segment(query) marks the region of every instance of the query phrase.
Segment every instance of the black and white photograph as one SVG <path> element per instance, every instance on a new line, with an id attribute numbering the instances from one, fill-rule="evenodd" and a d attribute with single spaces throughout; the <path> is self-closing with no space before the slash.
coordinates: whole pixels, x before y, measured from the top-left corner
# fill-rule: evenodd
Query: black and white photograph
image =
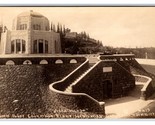
<path id="1" fill-rule="evenodd" d="M 1 5 L 0 10 L 0 119 L 73 119 L 125 119 L 150 119 L 155 118 L 155 7 L 142 6 L 137 7 L 119 6 L 115 7 L 109 6 L 70 6 L 66 7 L 50 6 L 8 6 L 2 7 Z"/>

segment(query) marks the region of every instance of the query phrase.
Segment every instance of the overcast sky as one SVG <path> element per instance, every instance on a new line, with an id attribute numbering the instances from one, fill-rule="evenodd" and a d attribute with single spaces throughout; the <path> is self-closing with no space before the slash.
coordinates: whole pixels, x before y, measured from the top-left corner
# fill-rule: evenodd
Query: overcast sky
<path id="1" fill-rule="evenodd" d="M 11 29 L 13 19 L 19 14 L 23 12 L 23 11 L 27 11 L 32 10 L 40 13 L 47 17 L 50 21 L 56 24 L 59 22 L 59 23 L 63 24 L 74 32 L 78 32 L 85 31 L 90 34 L 91 37 L 101 41 L 103 42 L 103 45 L 108 45 L 116 47 L 155 47 L 155 7 L 10 7 L 12 8 L 4 7 L 0 7 L 0 16 L 2 21 L 3 19 L 3 24 L 4 24 L 9 28 L 7 29 Z"/>

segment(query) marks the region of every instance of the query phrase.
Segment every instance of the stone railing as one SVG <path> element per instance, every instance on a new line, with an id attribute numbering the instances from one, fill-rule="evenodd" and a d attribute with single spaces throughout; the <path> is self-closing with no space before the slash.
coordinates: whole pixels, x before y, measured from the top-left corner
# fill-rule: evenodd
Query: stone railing
<path id="1" fill-rule="evenodd" d="M 82 63 L 84 62 L 86 58 L 82 56 L 70 56 L 72 55 L 68 56 L 53 56 L 47 55 L 43 56 L 35 55 L 30 55 L 28 56 L 5 56 L 0 57 L 0 65 L 16 65 L 31 64 L 62 64 L 77 63 Z"/>
<path id="2" fill-rule="evenodd" d="M 91 79 L 93 78 L 95 73 L 98 72 L 98 68 L 99 68 L 102 62 L 103 61 L 99 61 L 88 70 L 79 78 L 77 79 L 79 80 L 76 80 L 73 87 L 73 92 L 77 89 L 74 89 L 75 87 L 74 86 L 77 86 L 75 85 L 81 83 L 82 84 L 86 82 L 88 78 L 92 78 Z"/>
<path id="3" fill-rule="evenodd" d="M 153 92 L 152 79 L 149 77 L 141 75 L 135 75 L 134 73 L 135 78 L 137 82 L 141 82 L 145 84 L 144 85 L 142 89 L 141 90 L 141 97 L 140 98 L 144 100 L 147 100 L 148 97 L 152 95 Z"/>
<path id="4" fill-rule="evenodd" d="M 128 60 L 132 60 L 136 57 L 135 56 L 134 54 L 113 54 L 111 55 L 100 55 L 99 58 L 101 60 L 113 60 L 122 61 L 123 60 L 124 61 Z"/>
<path id="5" fill-rule="evenodd" d="M 79 76 L 87 69 L 88 69 L 89 63 L 88 59 L 76 69 L 67 76 L 61 80 L 56 82 L 52 83 L 49 87 L 51 91 L 52 95 L 53 96 L 65 107 L 69 109 L 75 110 L 79 110 L 80 109 L 85 110 L 89 112 L 98 113 L 105 114 L 104 103 L 105 102 L 99 102 L 90 96 L 84 93 L 68 93 L 63 91 Z"/>

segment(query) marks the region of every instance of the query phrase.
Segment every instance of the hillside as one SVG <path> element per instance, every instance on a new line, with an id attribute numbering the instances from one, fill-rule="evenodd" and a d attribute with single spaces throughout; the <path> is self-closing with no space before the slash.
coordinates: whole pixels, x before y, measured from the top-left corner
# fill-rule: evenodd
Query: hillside
<path id="1" fill-rule="evenodd" d="M 60 33 L 61 41 L 62 53 L 77 54 L 94 54 L 99 52 L 103 50 L 103 48 L 102 41 L 96 40 L 96 39 L 89 36 L 89 34 L 84 31 L 79 33 L 75 32 L 71 32 L 71 29 L 67 28 L 66 29 L 64 25 L 62 29 L 62 25 L 58 24 L 57 27 L 58 28 L 54 28 L 57 26 L 53 25 L 51 28 L 51 30 L 53 30 L 58 33 Z"/>

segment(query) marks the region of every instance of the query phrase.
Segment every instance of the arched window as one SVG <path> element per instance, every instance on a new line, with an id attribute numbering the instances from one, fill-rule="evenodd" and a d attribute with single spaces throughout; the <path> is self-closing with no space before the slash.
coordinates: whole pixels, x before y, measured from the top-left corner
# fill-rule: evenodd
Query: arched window
<path id="1" fill-rule="evenodd" d="M 77 60 L 73 59 L 72 60 L 71 58 L 70 63 L 77 63 Z"/>
<path id="2" fill-rule="evenodd" d="M 40 64 L 48 64 L 48 61 L 46 60 L 42 60 L 41 59 Z"/>
<path id="3" fill-rule="evenodd" d="M 16 52 L 19 53 L 21 52 L 21 46 L 20 39 L 16 39 Z"/>
<path id="4" fill-rule="evenodd" d="M 26 44 L 24 40 L 22 40 L 22 52 L 25 52 L 25 44 Z"/>
<path id="5" fill-rule="evenodd" d="M 25 49 L 26 44 L 25 46 L 26 43 L 25 40 L 19 39 L 14 39 L 16 40 L 12 40 L 11 43 L 11 53 L 25 53 L 26 47 Z"/>
<path id="6" fill-rule="evenodd" d="M 63 61 L 59 59 L 55 61 L 55 64 L 62 64 L 63 62 Z"/>
<path id="7" fill-rule="evenodd" d="M 9 59 L 6 63 L 6 65 L 15 65 L 14 61 L 10 60 Z"/>
<path id="8" fill-rule="evenodd" d="M 33 63 L 29 60 L 26 60 L 22 63 L 25 64 L 31 64 Z"/>
<path id="9" fill-rule="evenodd" d="M 14 41 L 15 43 L 14 39 L 12 42 L 11 40 L 11 53 L 14 53 L 15 50 L 14 49 L 15 45 L 14 47 Z"/>
<path id="10" fill-rule="evenodd" d="M 36 39 L 38 40 L 34 40 L 33 43 L 33 53 L 48 53 L 48 41 L 43 39 Z"/>

